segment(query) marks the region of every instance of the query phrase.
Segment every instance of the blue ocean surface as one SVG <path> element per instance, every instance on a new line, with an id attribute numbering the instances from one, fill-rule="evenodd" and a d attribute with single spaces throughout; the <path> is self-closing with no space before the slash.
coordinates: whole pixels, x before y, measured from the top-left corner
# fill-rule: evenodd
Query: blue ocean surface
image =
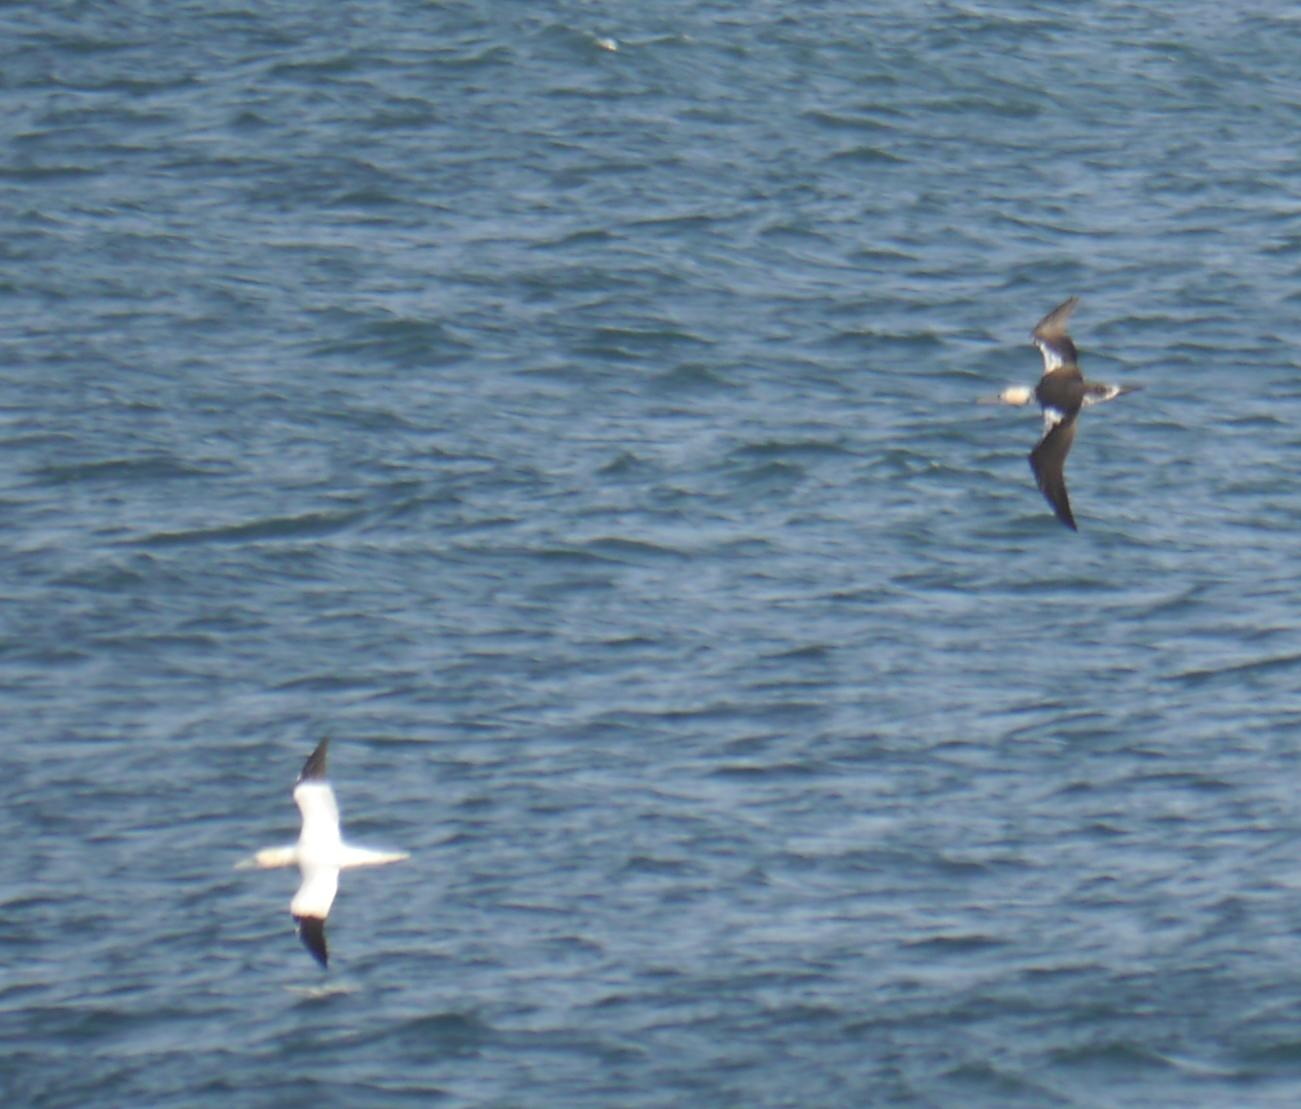
<path id="1" fill-rule="evenodd" d="M 879 3 L 654 2 L 63 0 L 0 6 L 0 952 L 0 1099 L 6 1107 L 446 1107 L 1293 1106 L 1301 1102 L 1301 22 L 1295 3 L 883 0 Z M 237 860 L 297 835 L 294 775 L 325 734 L 347 835 L 413 855 L 399 866 L 345 873 L 329 923 L 332 967 L 323 973 L 295 938 L 288 910 L 297 872 L 235 870 Z M 1087 376 L 1144 388 L 1085 414 L 1066 470 L 1079 534 L 1056 521 L 1025 462 L 1040 433 L 1039 413 L 976 403 L 1041 373 L 1029 329 L 1068 295 L 1082 298 L 1071 329 Z"/>

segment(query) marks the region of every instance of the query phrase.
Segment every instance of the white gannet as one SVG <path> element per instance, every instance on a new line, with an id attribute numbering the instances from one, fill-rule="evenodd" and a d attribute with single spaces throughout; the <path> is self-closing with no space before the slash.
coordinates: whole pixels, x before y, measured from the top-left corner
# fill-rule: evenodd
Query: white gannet
<path id="1" fill-rule="evenodd" d="M 339 871 L 345 868 L 388 864 L 409 858 L 406 852 L 385 852 L 350 845 L 342 841 L 337 803 L 332 787 L 326 778 L 327 737 L 321 741 L 304 765 L 292 794 L 302 816 L 302 826 L 298 842 L 292 846 L 266 848 L 236 865 L 240 867 L 274 868 L 296 865 L 300 868 L 302 881 L 289 907 L 299 935 L 309 952 L 326 968 L 328 961 L 324 925 L 337 891 Z"/>
<path id="2" fill-rule="evenodd" d="M 1043 356 L 1044 372 L 1036 387 L 1011 386 L 988 402 L 1022 406 L 1035 399 L 1041 406 L 1044 420 L 1042 437 L 1028 457 L 1041 492 L 1063 524 L 1077 531 L 1068 497 L 1064 477 L 1064 465 L 1075 436 L 1077 417 L 1082 408 L 1138 390 L 1142 386 L 1103 384 L 1086 381 L 1079 368 L 1077 350 L 1067 331 L 1068 319 L 1078 303 L 1078 297 L 1071 297 L 1049 313 L 1036 326 L 1030 337 Z"/>

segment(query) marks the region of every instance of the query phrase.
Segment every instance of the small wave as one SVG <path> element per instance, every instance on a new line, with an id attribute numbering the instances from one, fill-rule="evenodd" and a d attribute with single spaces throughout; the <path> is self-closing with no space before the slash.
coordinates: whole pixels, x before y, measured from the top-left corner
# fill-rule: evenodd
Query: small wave
<path id="1" fill-rule="evenodd" d="M 136 546 L 163 547 L 193 544 L 224 543 L 237 544 L 315 538 L 340 532 L 355 523 L 364 514 L 359 510 L 339 513 L 311 513 L 295 516 L 274 517 L 231 525 L 157 533 L 135 541 Z"/>
<path id="2" fill-rule="evenodd" d="M 212 471 L 192 466 L 170 456 L 150 456 L 152 457 L 107 459 L 89 462 L 64 464 L 48 464 L 32 471 L 38 479 L 53 484 L 61 484 L 88 481 L 158 480 L 208 476 Z"/>

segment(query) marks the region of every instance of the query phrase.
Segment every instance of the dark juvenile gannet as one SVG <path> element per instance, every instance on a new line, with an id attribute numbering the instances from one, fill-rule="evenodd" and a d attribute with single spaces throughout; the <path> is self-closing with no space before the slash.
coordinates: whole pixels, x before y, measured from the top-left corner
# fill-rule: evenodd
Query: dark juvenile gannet
<path id="1" fill-rule="evenodd" d="M 299 935 L 309 952 L 325 967 L 328 963 L 324 925 L 337 891 L 339 871 L 345 868 L 386 864 L 409 858 L 406 852 L 385 852 L 355 846 L 342 842 L 337 804 L 333 790 L 326 778 L 327 737 L 321 741 L 305 764 L 292 793 L 303 818 L 298 842 L 293 846 L 265 848 L 236 866 L 270 868 L 298 865 L 302 881 L 289 907 Z"/>
<path id="2" fill-rule="evenodd" d="M 1067 321 L 1079 302 L 1077 297 L 1071 297 L 1045 316 L 1032 331 L 1032 339 L 1044 358 L 1044 372 L 1036 387 L 1014 386 L 1006 389 L 990 402 L 1022 406 L 1034 399 L 1041 405 L 1044 420 L 1042 437 L 1028 458 L 1041 491 L 1059 519 L 1072 529 L 1078 530 L 1071 510 L 1063 474 L 1065 461 L 1075 436 L 1077 419 L 1081 409 L 1137 390 L 1142 387 L 1094 383 L 1085 380 L 1078 366 L 1077 350 L 1067 331 Z"/>

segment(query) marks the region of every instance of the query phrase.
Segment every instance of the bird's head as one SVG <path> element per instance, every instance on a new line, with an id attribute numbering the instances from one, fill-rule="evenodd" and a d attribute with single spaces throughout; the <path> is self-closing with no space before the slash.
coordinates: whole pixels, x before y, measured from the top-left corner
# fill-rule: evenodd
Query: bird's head
<path id="1" fill-rule="evenodd" d="M 980 398 L 979 404 L 1004 404 L 1016 406 L 1022 406 L 1033 400 L 1034 392 L 1033 388 L 1025 386 L 1010 386 L 995 396 Z"/>

